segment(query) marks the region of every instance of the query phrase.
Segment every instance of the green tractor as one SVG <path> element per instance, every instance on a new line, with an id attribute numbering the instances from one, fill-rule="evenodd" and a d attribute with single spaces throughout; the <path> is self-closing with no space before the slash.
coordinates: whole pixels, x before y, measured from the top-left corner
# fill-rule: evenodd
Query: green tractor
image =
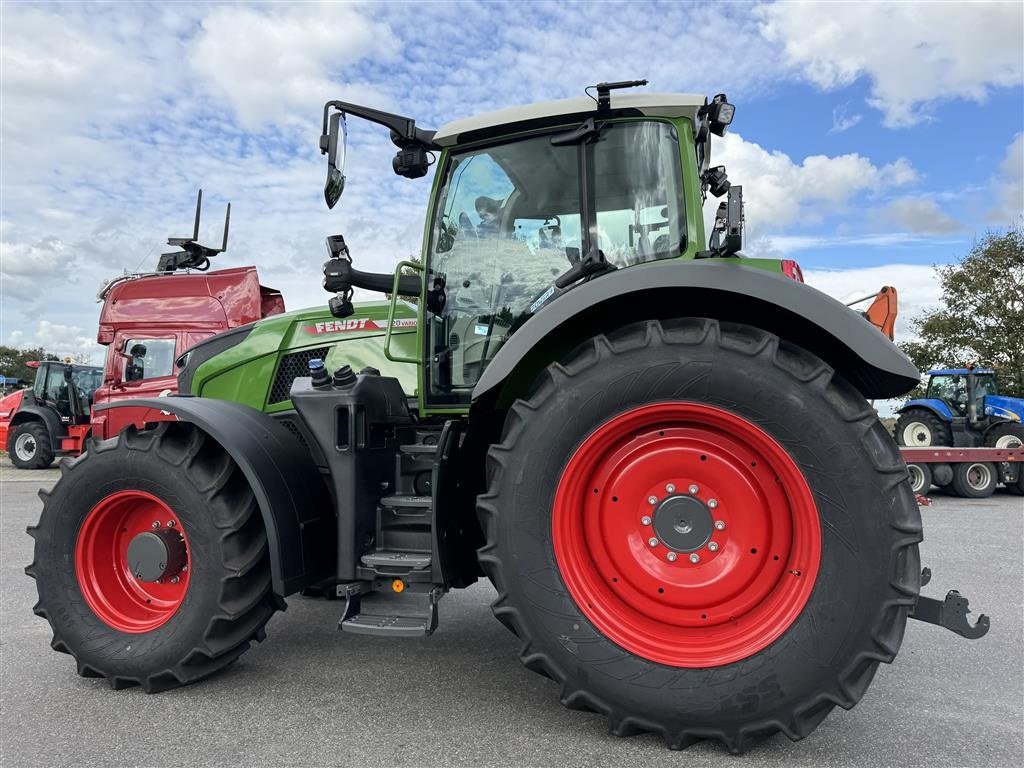
<path id="1" fill-rule="evenodd" d="M 290 313 L 225 333 L 194 347 L 179 363 L 181 395 L 142 402 L 165 421 L 92 444 L 82 457 L 67 462 L 34 528 L 37 613 L 51 622 L 54 649 L 73 655 L 80 674 L 152 692 L 195 682 L 227 666 L 264 635 L 265 624 L 297 592 L 337 598 L 342 632 L 392 638 L 430 635 L 438 625 L 438 600 L 486 575 L 498 591 L 493 613 L 519 638 L 522 663 L 557 683 L 564 706 L 603 713 L 617 736 L 653 730 L 673 749 L 715 738 L 737 753 L 778 730 L 795 740 L 807 736 L 836 705 L 849 709 L 862 697 L 880 663 L 893 661 L 910 616 L 979 638 L 989 621 L 967 622 L 968 601 L 951 591 L 944 601 L 919 596 L 921 520 L 900 454 L 866 400 L 898 396 L 919 382 L 915 366 L 862 317 L 804 283 L 795 263 L 742 258 L 742 194 L 710 160 L 711 135 L 723 135 L 735 111 L 725 97 L 621 92 L 642 82 L 598 84 L 595 95 L 470 117 L 428 132 L 407 118 L 336 101 L 326 104 L 320 150 L 328 155 L 327 205 L 334 207 L 343 189 L 347 118 L 360 117 L 391 130 L 397 174 L 416 179 L 437 165 L 420 261 L 399 263 L 393 275 L 358 271 L 342 236 L 330 236 L 323 277 L 331 312 Z M 726 196 L 706 246 L 701 206 L 707 194 Z M 355 288 L 383 292 L 389 300 L 353 305 Z"/>

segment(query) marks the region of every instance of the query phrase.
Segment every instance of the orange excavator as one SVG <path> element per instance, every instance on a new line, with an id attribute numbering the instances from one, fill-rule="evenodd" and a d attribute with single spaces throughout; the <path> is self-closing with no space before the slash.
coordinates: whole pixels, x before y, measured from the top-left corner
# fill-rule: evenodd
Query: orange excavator
<path id="1" fill-rule="evenodd" d="M 853 307 L 864 302 L 872 301 L 867 310 L 861 313 L 867 321 L 877 328 L 892 341 L 894 337 L 894 327 L 898 312 L 898 300 L 896 288 L 890 286 L 883 286 L 876 294 L 863 297 L 847 303 L 846 306 Z"/>

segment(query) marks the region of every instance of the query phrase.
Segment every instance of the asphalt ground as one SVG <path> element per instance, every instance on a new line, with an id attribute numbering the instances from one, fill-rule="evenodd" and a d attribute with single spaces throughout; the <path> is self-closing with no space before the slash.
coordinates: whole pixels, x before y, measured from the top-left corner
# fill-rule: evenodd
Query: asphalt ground
<path id="1" fill-rule="evenodd" d="M 3 459 L 0 473 L 0 764 L 13 767 L 115 765 L 177 766 L 510 766 L 724 766 L 1020 766 L 1024 761 L 1024 699 L 1022 577 L 1024 553 L 1024 500 L 1001 493 L 989 500 L 967 501 L 933 494 L 933 505 L 922 510 L 926 528 L 921 560 L 935 572 L 925 594 L 940 597 L 951 587 L 970 597 L 972 610 L 990 614 L 993 628 L 985 638 L 972 642 L 933 626 L 910 621 L 902 651 L 892 666 L 883 665 L 863 701 L 851 711 L 835 710 L 810 737 L 796 744 L 778 735 L 736 758 L 716 744 L 700 743 L 682 752 L 668 752 L 652 734 L 622 739 L 608 735 L 603 718 L 561 708 L 556 685 L 522 668 L 516 658 L 516 640 L 492 617 L 488 605 L 495 593 L 487 582 L 447 596 L 440 603 L 440 628 L 430 639 L 385 640 L 338 633 L 339 603 L 297 597 L 268 624 L 268 639 L 223 673 L 192 687 L 150 696 L 135 688 L 114 692 L 102 681 L 77 677 L 70 657 L 49 650 L 50 626 L 32 614 L 36 586 L 22 571 L 31 558 L 31 540 L 24 532 L 42 509 L 35 491 L 54 482 L 59 471 L 20 472 Z"/>

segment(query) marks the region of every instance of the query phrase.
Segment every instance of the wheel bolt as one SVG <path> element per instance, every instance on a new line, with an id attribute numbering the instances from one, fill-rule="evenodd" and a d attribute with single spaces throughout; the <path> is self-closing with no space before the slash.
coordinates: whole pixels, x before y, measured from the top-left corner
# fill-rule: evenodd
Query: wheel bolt
<path id="1" fill-rule="evenodd" d="M 674 562 L 677 558 L 677 554 L 674 552 L 669 552 L 667 555 L 667 560 L 671 562 Z"/>
<path id="2" fill-rule="evenodd" d="M 648 539 L 648 543 L 651 547 L 655 547 L 658 545 L 659 541 L 657 537 L 652 537 Z"/>
<path id="3" fill-rule="evenodd" d="M 722 520 L 717 520 L 714 524 L 715 529 L 719 531 L 725 530 L 726 526 L 725 522 Z"/>
<path id="4" fill-rule="evenodd" d="M 665 487 L 666 492 L 670 494 L 674 494 L 676 489 L 674 485 L 672 484 L 667 484 Z"/>
<path id="5" fill-rule="evenodd" d="M 695 564 L 700 562 L 700 556 L 696 553 L 692 553 L 689 557 L 690 562 Z"/>
<path id="6" fill-rule="evenodd" d="M 179 576 L 175 576 L 170 579 L 170 583 L 175 584 L 179 583 Z"/>
<path id="7" fill-rule="evenodd" d="M 707 505 L 710 509 L 714 509 L 718 507 L 718 503 L 716 499 L 711 499 L 707 501 Z"/>
<path id="8" fill-rule="evenodd" d="M 153 529 L 157 529 L 160 528 L 160 522 L 158 521 L 153 521 L 152 526 Z"/>
<path id="9" fill-rule="evenodd" d="M 691 484 L 693 485 L 690 485 L 688 490 L 691 495 L 694 495 L 698 493 L 699 489 L 699 487 L 695 484 Z"/>
<path id="10" fill-rule="evenodd" d="M 646 526 L 651 525 L 652 521 L 652 517 L 644 515 L 641 519 L 641 523 Z"/>
<path id="11" fill-rule="evenodd" d="M 652 505 L 656 505 L 658 501 L 657 497 L 653 496 L 649 496 L 648 499 L 648 503 Z"/>
<path id="12" fill-rule="evenodd" d="M 167 527 L 174 527 L 176 524 L 174 520 L 171 520 L 167 522 Z"/>
<path id="13" fill-rule="evenodd" d="M 708 549 L 709 551 L 714 552 L 718 550 L 719 546 L 717 542 L 712 541 L 708 545 Z"/>

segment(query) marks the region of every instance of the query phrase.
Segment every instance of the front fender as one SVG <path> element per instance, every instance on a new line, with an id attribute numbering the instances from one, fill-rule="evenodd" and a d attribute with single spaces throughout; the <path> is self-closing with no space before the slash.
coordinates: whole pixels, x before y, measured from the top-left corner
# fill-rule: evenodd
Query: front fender
<path id="1" fill-rule="evenodd" d="M 333 506 L 325 485 L 308 452 L 286 428 L 262 412 L 234 402 L 201 398 L 173 397 L 140 399 L 97 406 L 99 412 L 121 408 L 152 409 L 153 421 L 167 420 L 167 415 L 200 428 L 223 447 L 241 469 L 248 481 L 261 511 L 269 542 L 273 590 L 277 596 L 283 598 L 332 575 L 334 571 L 334 521 Z"/>
<path id="2" fill-rule="evenodd" d="M 49 408 L 27 403 L 23 400 L 18 409 L 11 418 L 9 430 L 13 431 L 16 426 L 27 421 L 41 421 L 45 426 L 49 436 L 51 445 L 55 450 L 60 448 L 60 437 L 63 432 L 59 417 Z M 5 451 L 6 446 L 2 446 Z"/>
<path id="3" fill-rule="evenodd" d="M 701 317 L 750 324 L 775 334 L 814 353 L 841 374 L 868 399 L 900 396 L 918 384 L 921 376 L 911 361 L 887 338 L 860 315 L 820 291 L 781 275 L 721 259 L 693 261 L 665 260 L 617 271 L 579 285 L 550 303 L 521 326 L 491 361 L 473 392 L 473 400 L 499 392 L 507 383 L 517 381 L 516 391 L 542 367 L 587 338 L 639 320 L 679 317 Z"/>

